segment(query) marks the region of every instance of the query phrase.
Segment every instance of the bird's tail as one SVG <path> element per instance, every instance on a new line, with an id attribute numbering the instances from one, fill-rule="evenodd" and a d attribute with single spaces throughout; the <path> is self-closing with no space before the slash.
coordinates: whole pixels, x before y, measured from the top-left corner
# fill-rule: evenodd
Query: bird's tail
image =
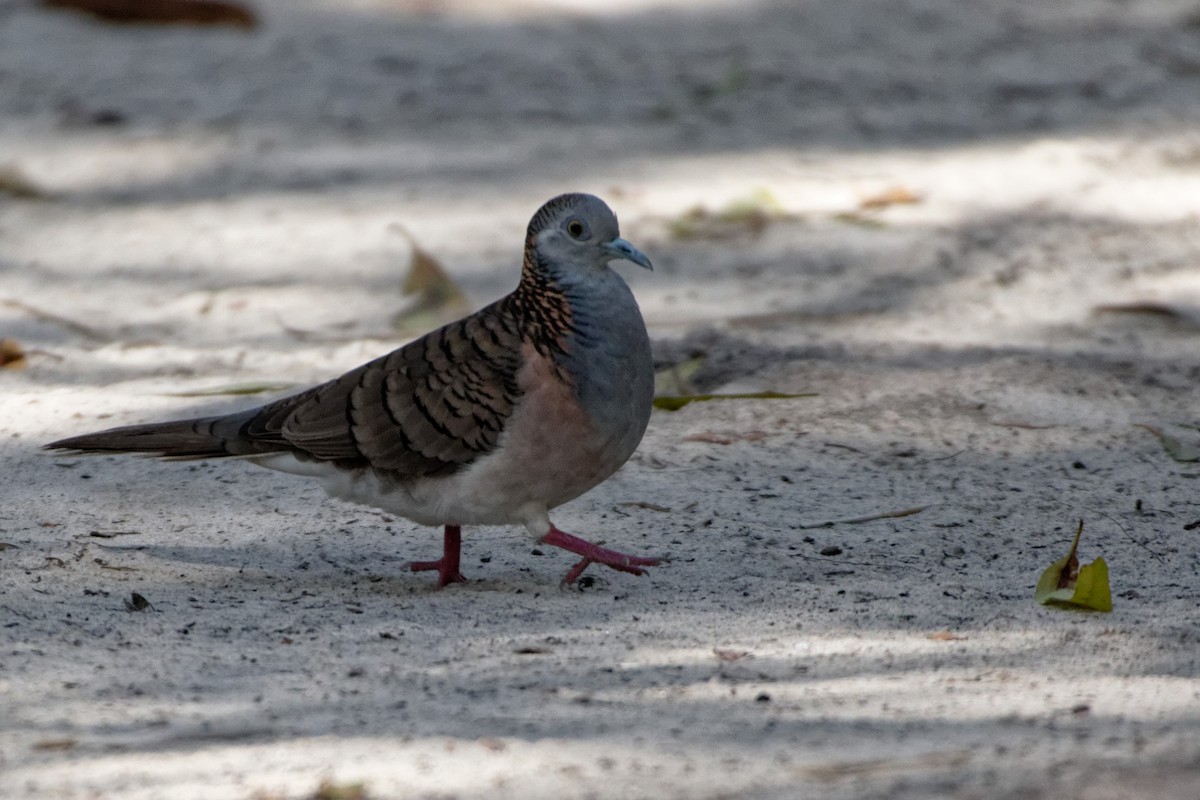
<path id="1" fill-rule="evenodd" d="M 250 438 L 246 433 L 247 426 L 258 416 L 258 408 L 247 412 L 223 416 L 171 421 L 114 428 L 55 441 L 43 447 L 48 450 L 61 450 L 88 453 L 118 452 L 123 453 L 141 453 L 165 458 L 183 460 L 252 455 L 279 450 L 268 442 Z"/>

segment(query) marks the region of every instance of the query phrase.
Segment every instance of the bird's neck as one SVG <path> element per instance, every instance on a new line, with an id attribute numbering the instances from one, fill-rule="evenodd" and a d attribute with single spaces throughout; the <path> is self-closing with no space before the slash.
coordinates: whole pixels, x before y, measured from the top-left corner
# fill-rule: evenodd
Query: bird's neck
<path id="1" fill-rule="evenodd" d="M 527 247 L 520 281 L 515 291 L 506 298 L 510 313 L 519 321 L 522 337 L 530 342 L 545 355 L 561 354 L 565 352 L 565 340 L 574 330 L 571 306 L 562 286 L 537 260 L 536 253 L 532 247 Z"/>

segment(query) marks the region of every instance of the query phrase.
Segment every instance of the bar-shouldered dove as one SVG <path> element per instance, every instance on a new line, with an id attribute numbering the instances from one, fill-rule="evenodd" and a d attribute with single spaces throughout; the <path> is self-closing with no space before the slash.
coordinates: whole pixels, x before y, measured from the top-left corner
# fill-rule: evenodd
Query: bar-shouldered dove
<path id="1" fill-rule="evenodd" d="M 522 523 L 536 540 L 582 557 L 563 578 L 570 585 L 592 563 L 639 575 L 660 560 L 621 554 L 564 532 L 551 523 L 548 511 L 585 493 L 614 473 L 635 451 L 648 424 L 653 390 L 653 371 L 648 335 L 633 293 L 608 262 L 623 259 L 651 269 L 649 258 L 620 236 L 616 216 L 600 198 L 584 194 L 563 194 L 542 205 L 528 225 L 520 284 L 512 293 L 472 315 L 431 332 L 332 381 L 259 407 L 227 415 L 122 427 L 59 440 L 45 448 L 81 452 L 135 452 L 173 459 L 243 458 L 261 466 L 319 479 L 331 496 L 379 508 L 422 524 L 444 526 L 444 550 L 441 559 L 408 564 L 413 571 L 437 570 L 439 588 L 464 579 L 460 573 L 461 525 Z"/>

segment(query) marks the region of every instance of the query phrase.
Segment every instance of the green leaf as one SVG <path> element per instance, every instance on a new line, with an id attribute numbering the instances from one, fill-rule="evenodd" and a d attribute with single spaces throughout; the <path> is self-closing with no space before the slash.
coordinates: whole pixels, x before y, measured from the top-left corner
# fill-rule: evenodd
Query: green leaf
<path id="1" fill-rule="evenodd" d="M 653 401 L 654 407 L 669 411 L 674 411 L 694 402 L 704 402 L 716 400 L 751 399 L 786 399 L 816 397 L 818 393 L 802 393 L 790 394 L 771 391 L 752 393 L 720 394 L 664 395 L 655 397 Z"/>
<path id="2" fill-rule="evenodd" d="M 705 361 L 706 356 L 701 355 L 662 369 L 655 374 L 655 396 L 682 396 L 694 394 L 695 390 L 692 380 Z"/>
<path id="3" fill-rule="evenodd" d="M 285 390 L 295 388 L 297 384 L 289 382 L 252 381 L 235 383 L 206 388 L 187 391 L 164 393 L 168 396 L 181 397 L 200 397 L 230 395 L 248 395 Z"/>
<path id="4" fill-rule="evenodd" d="M 1200 461 L 1200 447 L 1186 443 L 1157 427 L 1145 424 L 1136 424 L 1140 427 L 1155 435 L 1160 441 L 1164 449 L 1174 460 L 1182 462 L 1191 462 Z"/>
<path id="5" fill-rule="evenodd" d="M 1107 565 L 1103 558 L 1098 558 L 1091 563 L 1080 567 L 1076 553 L 1083 529 L 1083 521 L 1080 520 L 1073 542 L 1067 554 L 1049 566 L 1042 574 L 1035 589 L 1035 600 L 1042 604 L 1069 608 L 1111 612 L 1112 604 Z"/>

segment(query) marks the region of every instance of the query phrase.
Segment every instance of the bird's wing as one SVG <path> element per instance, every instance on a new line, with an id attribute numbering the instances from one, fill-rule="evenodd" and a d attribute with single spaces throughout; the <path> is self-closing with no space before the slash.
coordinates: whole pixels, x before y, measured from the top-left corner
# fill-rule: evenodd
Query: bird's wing
<path id="1" fill-rule="evenodd" d="M 443 327 L 341 377 L 296 396 L 266 406 L 241 430 L 244 437 L 293 449 L 302 457 L 365 466 L 409 476 L 447 474 L 493 449 L 520 393 L 516 378 L 521 365 L 521 338 L 515 321 L 497 303 L 461 321 Z"/>

